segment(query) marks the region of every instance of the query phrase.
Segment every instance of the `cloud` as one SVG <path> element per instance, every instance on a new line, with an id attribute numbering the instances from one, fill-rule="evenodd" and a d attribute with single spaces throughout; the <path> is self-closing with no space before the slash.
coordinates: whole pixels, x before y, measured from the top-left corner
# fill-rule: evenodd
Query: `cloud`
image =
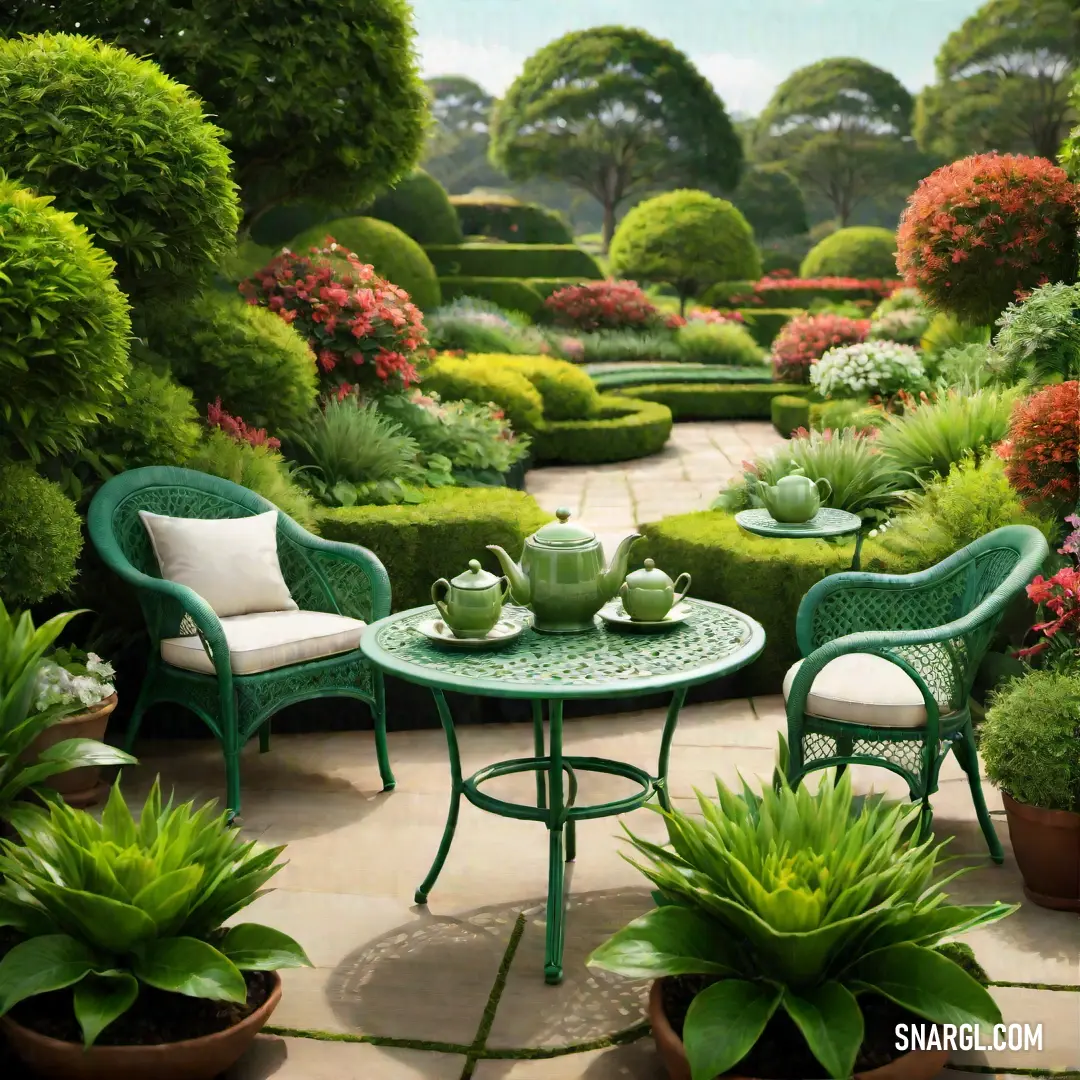
<path id="1" fill-rule="evenodd" d="M 768 102 L 781 79 L 765 65 L 753 58 L 735 56 L 724 52 L 690 57 L 703 75 L 711 81 L 729 112 L 757 116 Z"/>
<path id="2" fill-rule="evenodd" d="M 422 75 L 426 78 L 445 75 L 461 75 L 471 79 L 496 96 L 502 94 L 521 71 L 527 57 L 524 53 L 499 45 L 487 45 L 477 42 L 466 42 L 449 38 L 422 38 L 419 47 Z"/>

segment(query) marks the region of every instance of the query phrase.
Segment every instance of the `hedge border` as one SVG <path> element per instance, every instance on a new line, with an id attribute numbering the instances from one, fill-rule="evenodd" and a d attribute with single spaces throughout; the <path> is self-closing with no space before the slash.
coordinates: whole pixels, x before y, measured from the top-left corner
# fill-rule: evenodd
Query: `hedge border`
<path id="1" fill-rule="evenodd" d="M 466 296 L 487 300 L 507 310 L 518 311 L 534 320 L 541 316 L 544 310 L 544 297 L 526 279 L 497 277 L 481 277 L 451 276 L 438 279 L 444 302 Z"/>
<path id="2" fill-rule="evenodd" d="M 771 420 L 771 404 L 774 397 L 785 395 L 810 396 L 810 387 L 796 384 L 773 383 L 765 384 L 670 384 L 660 383 L 627 388 L 622 392 L 625 397 L 654 402 L 667 406 L 676 420 L 707 420 L 711 419 L 756 420 Z"/>
<path id="3" fill-rule="evenodd" d="M 738 310 L 748 331 L 757 343 L 766 349 L 770 347 L 784 325 L 793 318 L 805 313 L 805 308 L 742 308 Z"/>
<path id="4" fill-rule="evenodd" d="M 631 361 L 618 364 L 586 365 L 586 369 L 599 389 L 608 390 L 661 383 L 674 385 L 689 384 L 764 384 L 773 382 L 771 371 L 764 367 L 757 369 L 716 365 L 672 363 L 668 365 L 640 364 Z"/>
<path id="5" fill-rule="evenodd" d="M 532 452 L 538 463 L 595 464 L 636 459 L 654 454 L 662 450 L 670 435 L 673 423 L 672 411 L 662 404 L 613 395 L 603 394 L 598 415 L 591 419 L 545 423 L 533 436 Z"/>
<path id="6" fill-rule="evenodd" d="M 790 438 L 794 431 L 800 428 L 810 429 L 811 405 L 809 398 L 785 394 L 774 397 L 771 402 L 771 418 L 774 428 L 785 438 Z"/>
<path id="7" fill-rule="evenodd" d="M 571 277 L 580 275 L 581 279 L 601 280 L 604 275 L 594 256 L 573 245 L 482 243 L 466 243 L 459 245 L 429 245 L 424 249 L 439 275 L 450 277 L 489 277 L 518 279 Z"/>

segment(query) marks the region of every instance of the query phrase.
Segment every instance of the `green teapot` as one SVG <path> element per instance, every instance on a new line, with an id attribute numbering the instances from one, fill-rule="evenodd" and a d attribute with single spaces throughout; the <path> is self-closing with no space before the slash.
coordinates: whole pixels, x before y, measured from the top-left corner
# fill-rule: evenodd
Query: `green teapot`
<path id="1" fill-rule="evenodd" d="M 469 562 L 469 569 L 448 582 L 444 577 L 432 584 L 431 596 L 445 623 L 457 638 L 484 638 L 498 622 L 509 588 L 507 577 L 498 577 L 482 569 L 480 562 L 474 559 Z"/>
<path id="2" fill-rule="evenodd" d="M 619 592 L 624 609 L 633 621 L 656 622 L 663 620 L 670 610 L 685 597 L 691 582 L 690 574 L 683 573 L 674 581 L 664 572 L 657 568 L 653 559 L 647 558 L 644 562 L 644 568 L 629 574 Z M 675 594 L 683 582 L 681 591 Z"/>
<path id="3" fill-rule="evenodd" d="M 510 582 L 513 601 L 534 611 L 533 630 L 551 633 L 576 633 L 595 629 L 594 616 L 604 604 L 616 595 L 625 575 L 630 546 L 642 535 L 634 532 L 621 541 L 610 563 L 606 567 L 602 545 L 593 532 L 579 525 L 569 523 L 570 510 L 558 509 L 556 522 L 551 522 L 526 540 L 519 565 L 498 545 L 488 545 L 488 549 L 494 553 Z"/>
<path id="4" fill-rule="evenodd" d="M 759 481 L 755 494 L 759 497 L 771 516 L 779 523 L 797 524 L 810 521 L 817 513 L 820 508 L 822 498 L 828 499 L 832 493 L 831 485 L 825 477 L 815 481 L 810 480 L 800 468 L 795 468 L 790 474 L 779 479 L 776 485 L 770 487 Z M 823 496 L 819 487 L 823 483 L 826 489 Z"/>

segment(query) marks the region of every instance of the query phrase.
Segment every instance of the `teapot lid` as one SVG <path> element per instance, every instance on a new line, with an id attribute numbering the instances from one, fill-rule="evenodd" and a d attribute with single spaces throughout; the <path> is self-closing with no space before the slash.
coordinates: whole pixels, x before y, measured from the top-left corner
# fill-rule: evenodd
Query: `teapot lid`
<path id="1" fill-rule="evenodd" d="M 556 510 L 557 520 L 542 527 L 529 539 L 537 546 L 559 548 L 580 547 L 596 541 L 595 534 L 583 526 L 569 523 L 570 511 L 564 507 Z"/>
<path id="2" fill-rule="evenodd" d="M 485 589 L 497 584 L 501 579 L 482 569 L 480 562 L 474 559 L 468 563 L 469 569 L 451 580 L 450 584 L 456 588 L 470 590 Z"/>
<path id="3" fill-rule="evenodd" d="M 653 559 L 647 558 L 644 562 L 644 569 L 635 570 L 626 577 L 626 583 L 630 588 L 659 590 L 673 586 L 672 579 L 663 571 L 657 568 Z"/>

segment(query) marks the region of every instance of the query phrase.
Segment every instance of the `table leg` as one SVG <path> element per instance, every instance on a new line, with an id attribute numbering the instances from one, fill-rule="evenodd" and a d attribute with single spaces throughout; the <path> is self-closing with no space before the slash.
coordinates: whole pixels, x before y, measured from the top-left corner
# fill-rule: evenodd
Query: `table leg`
<path id="1" fill-rule="evenodd" d="M 534 755 L 538 758 L 545 757 L 544 723 L 543 716 L 543 704 L 541 700 L 532 700 L 532 711 L 534 734 Z M 542 770 L 536 770 L 537 807 L 544 809 L 547 805 L 545 777 Z"/>
<path id="2" fill-rule="evenodd" d="M 447 741 L 450 763 L 452 784 L 450 805 L 443 835 L 434 861 L 424 881 L 417 890 L 414 897 L 415 903 L 422 905 L 427 903 L 427 898 L 441 871 L 448 855 L 457 825 L 463 784 L 459 750 L 452 718 L 442 690 L 434 689 L 432 691 Z"/>
<path id="3" fill-rule="evenodd" d="M 861 549 L 863 541 L 863 531 L 861 528 L 856 535 L 855 545 L 852 562 L 850 568 L 853 572 L 861 569 Z"/>
<path id="4" fill-rule="evenodd" d="M 563 955 L 565 904 L 564 891 L 564 861 L 566 857 L 569 837 L 573 836 L 574 822 L 564 822 L 563 753 L 562 739 L 563 701 L 553 699 L 549 702 L 550 744 L 548 787 L 550 796 L 548 821 L 549 837 L 549 878 L 546 916 L 547 920 L 545 955 L 545 981 L 550 984 L 561 983 L 563 975 L 562 962 Z"/>
<path id="5" fill-rule="evenodd" d="M 680 711 L 686 698 L 687 689 L 683 686 L 674 692 L 668 709 L 662 736 L 658 765 L 658 775 L 656 785 L 659 801 L 664 810 L 671 811 L 671 804 L 668 789 L 668 770 L 671 743 L 675 732 Z"/>

